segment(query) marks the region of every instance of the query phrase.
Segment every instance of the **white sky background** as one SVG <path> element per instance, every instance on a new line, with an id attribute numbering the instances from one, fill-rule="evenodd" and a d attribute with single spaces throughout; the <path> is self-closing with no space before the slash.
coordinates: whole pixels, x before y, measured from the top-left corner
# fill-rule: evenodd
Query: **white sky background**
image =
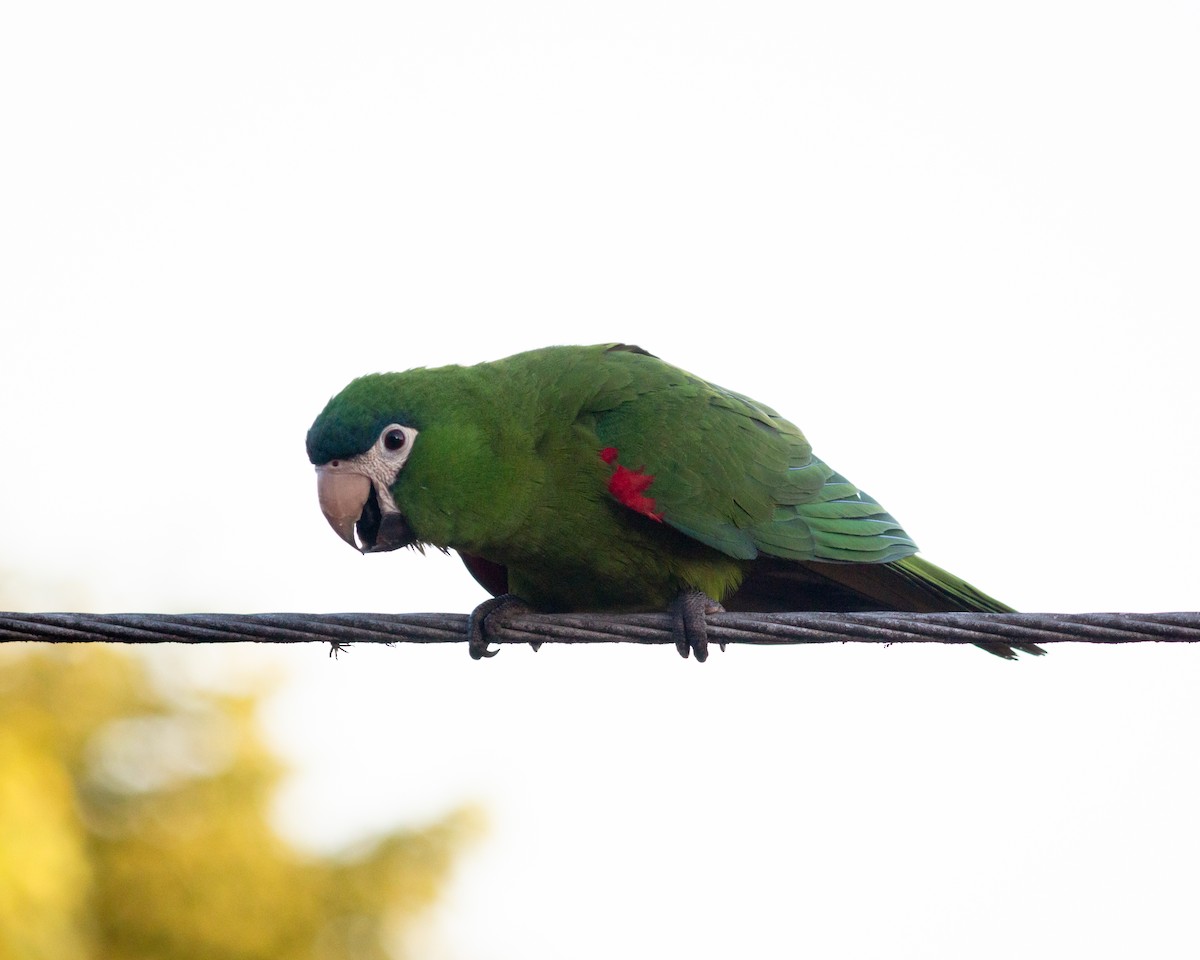
<path id="1" fill-rule="evenodd" d="M 4 347 L 0 397 L 0 564 L 30 577 L 81 581 L 98 610 L 470 610 L 483 596 L 455 560 L 409 552 L 361 559 L 336 539 L 319 513 L 303 433 L 328 396 L 360 372 L 489 359 L 554 342 L 628 341 L 778 408 L 803 427 L 821 456 L 888 506 L 931 558 L 1023 610 L 1195 610 L 1197 265 L 1200 261 L 1200 12 L 1191 4 L 895 4 L 517 3 L 500 4 L 18 4 L 0 17 L 0 314 Z M 268 657 L 290 671 L 265 720 L 299 771 L 280 801 L 281 825 L 304 842 L 326 847 L 477 800 L 490 810 L 491 834 L 462 865 L 425 955 L 446 960 L 639 957 L 1179 957 L 1195 955 L 1200 649 L 1054 647 L 1046 659 L 1009 664 L 964 647 L 735 649 L 701 667 L 666 648 L 513 649 L 476 664 L 462 647 L 357 649 L 336 663 L 317 648 L 192 652 L 180 661 L 216 674 Z"/>

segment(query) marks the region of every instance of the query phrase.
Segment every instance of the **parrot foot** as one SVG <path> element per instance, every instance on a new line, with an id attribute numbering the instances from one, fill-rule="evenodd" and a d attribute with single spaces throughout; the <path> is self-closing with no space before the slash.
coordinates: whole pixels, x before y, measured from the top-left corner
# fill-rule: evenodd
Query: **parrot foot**
<path id="1" fill-rule="evenodd" d="M 494 656 L 499 650 L 489 650 L 488 629 L 490 623 L 500 624 L 508 617 L 514 614 L 530 613 L 531 609 L 515 594 L 507 593 L 488 600 L 476 607 L 470 616 L 468 631 L 469 650 L 471 658 L 477 660 Z M 540 647 L 540 643 L 531 644 L 535 651 Z"/>
<path id="2" fill-rule="evenodd" d="M 680 592 L 669 608 L 674 621 L 672 627 L 676 648 L 682 657 L 687 658 L 691 650 L 698 662 L 704 662 L 708 655 L 708 646 L 706 618 L 708 614 L 724 612 L 724 608 L 716 601 L 703 592 L 695 589 L 688 589 Z"/>

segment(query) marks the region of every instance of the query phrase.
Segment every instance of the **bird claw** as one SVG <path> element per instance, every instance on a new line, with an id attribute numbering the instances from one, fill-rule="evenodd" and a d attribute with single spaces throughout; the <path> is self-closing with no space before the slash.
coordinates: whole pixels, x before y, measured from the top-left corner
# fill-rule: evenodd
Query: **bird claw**
<path id="1" fill-rule="evenodd" d="M 489 624 L 501 624 L 511 615 L 531 612 L 530 608 L 514 594 L 507 593 L 484 602 L 475 608 L 470 617 L 468 628 L 469 651 L 471 658 L 477 660 L 495 656 L 499 649 L 489 651 Z M 535 651 L 541 644 L 533 644 Z"/>
<path id="2" fill-rule="evenodd" d="M 681 656 L 687 658 L 691 651 L 698 662 L 704 662 L 708 656 L 708 646 L 706 618 L 708 614 L 724 612 L 724 608 L 716 601 L 700 590 L 689 589 L 680 592 L 669 608 L 673 620 L 672 629 L 676 647 Z M 722 652 L 726 647 L 721 643 Z"/>

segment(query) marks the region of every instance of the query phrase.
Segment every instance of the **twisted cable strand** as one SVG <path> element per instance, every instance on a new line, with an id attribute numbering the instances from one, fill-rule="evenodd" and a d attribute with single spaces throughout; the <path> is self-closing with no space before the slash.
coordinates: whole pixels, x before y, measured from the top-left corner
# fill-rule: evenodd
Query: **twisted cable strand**
<path id="1" fill-rule="evenodd" d="M 911 642 L 974 643 L 984 641 L 1043 644 L 1068 641 L 1097 643 L 1200 642 L 1200 612 L 1054 614 L 1050 613 L 807 613 L 719 614 L 709 617 L 709 639 L 715 643 L 783 644 L 826 642 Z M 436 643 L 465 641 L 469 617 L 463 614 L 301 613 L 92 614 L 64 613 L 0 613 L 0 642 L 20 641 L 153 643 L 168 642 L 203 643 L 261 642 L 270 643 L 324 642 L 339 645 L 354 643 Z M 595 614 L 527 614 L 489 627 L 489 639 L 499 643 L 548 642 L 581 643 L 625 642 L 672 643 L 671 620 L 666 614 L 599 615 Z"/>

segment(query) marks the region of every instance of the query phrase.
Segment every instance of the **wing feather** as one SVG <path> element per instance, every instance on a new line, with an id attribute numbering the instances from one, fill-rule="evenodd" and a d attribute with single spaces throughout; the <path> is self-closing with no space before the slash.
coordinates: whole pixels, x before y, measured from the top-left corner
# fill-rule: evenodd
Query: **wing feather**
<path id="1" fill-rule="evenodd" d="M 646 491 L 665 523 L 707 545 L 738 559 L 752 559 L 761 554 L 795 560 L 886 562 L 913 554 L 917 547 L 896 521 L 875 501 L 814 456 L 801 430 L 765 405 L 695 377 L 643 353 L 621 351 L 604 355 L 610 367 L 621 369 L 625 377 L 608 374 L 587 413 L 603 446 L 617 449 L 621 465 L 654 476 Z"/>

